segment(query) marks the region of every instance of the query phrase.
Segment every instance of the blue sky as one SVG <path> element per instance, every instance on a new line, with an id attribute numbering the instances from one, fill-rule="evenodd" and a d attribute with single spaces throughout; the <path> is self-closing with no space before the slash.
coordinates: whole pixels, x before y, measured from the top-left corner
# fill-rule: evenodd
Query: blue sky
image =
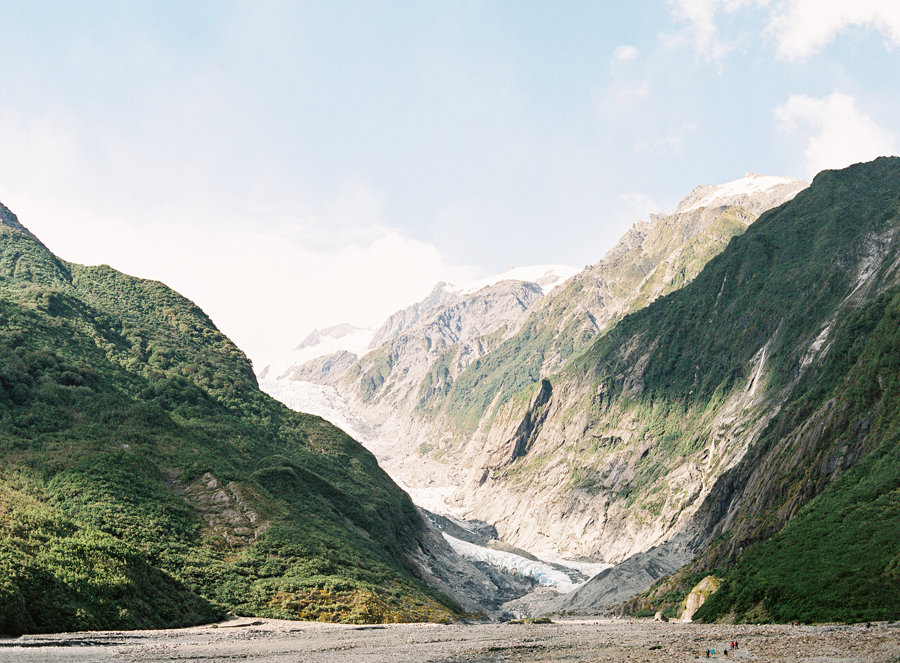
<path id="1" fill-rule="evenodd" d="M 734 180 L 749 172 L 802 177 L 900 150 L 900 4 L 895 0 L 682 0 L 641 2 L 227 2 L 0 2 L 0 199 L 59 256 L 79 263 L 105 263 L 137 276 L 162 280 L 198 303 L 259 364 L 268 355 L 295 346 L 313 328 L 345 322 L 377 326 L 389 313 L 424 296 L 438 279 L 458 282 L 529 264 L 597 262 L 634 220 L 670 210 L 696 185 Z"/>

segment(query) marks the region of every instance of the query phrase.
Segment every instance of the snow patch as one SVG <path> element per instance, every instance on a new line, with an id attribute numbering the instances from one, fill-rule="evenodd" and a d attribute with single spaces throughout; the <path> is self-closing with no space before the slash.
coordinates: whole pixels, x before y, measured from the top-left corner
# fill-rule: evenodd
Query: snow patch
<path id="1" fill-rule="evenodd" d="M 299 366 L 308 361 L 340 351 L 347 351 L 359 357 L 366 353 L 375 333 L 374 329 L 353 327 L 353 331 L 337 336 L 330 336 L 323 332 L 318 334 L 315 330 L 311 336 L 317 335 L 319 339 L 314 343 L 307 346 L 305 341 L 299 348 L 272 358 L 268 363 L 265 371 L 260 371 L 259 375 L 265 375 L 265 379 L 270 380 L 278 379 L 293 367 Z"/>
<path id="2" fill-rule="evenodd" d="M 535 556 L 544 563 L 570 568 L 580 573 L 584 576 L 590 579 L 607 569 L 611 568 L 615 565 L 604 563 L 581 562 L 559 558 L 547 557 L 536 555 Z"/>

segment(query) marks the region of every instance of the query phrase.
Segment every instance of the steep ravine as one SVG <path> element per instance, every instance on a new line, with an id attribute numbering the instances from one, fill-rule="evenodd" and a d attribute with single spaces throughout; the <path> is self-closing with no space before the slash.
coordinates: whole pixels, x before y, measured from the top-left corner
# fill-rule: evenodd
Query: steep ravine
<path id="1" fill-rule="evenodd" d="M 695 512 L 657 552 L 664 555 L 684 551 L 697 558 L 687 567 L 624 609 L 657 609 L 711 571 L 727 575 L 723 593 L 697 615 L 721 617 L 731 611 L 747 619 L 882 619 L 900 612 L 895 596 L 898 523 L 896 518 L 898 437 L 897 322 L 900 305 L 900 245 L 896 240 L 900 214 L 900 159 L 892 158 L 819 175 L 810 190 L 758 223 L 710 265 L 692 286 L 625 322 L 580 361 L 581 369 L 559 379 L 609 384 L 619 400 L 687 403 L 679 419 L 684 420 L 700 396 L 728 393 L 762 394 L 762 410 L 736 408 L 734 459 L 694 508 Z M 569 595 L 539 610 L 596 610 L 610 578 L 596 578 L 579 595 Z M 645 362 L 619 349 L 639 329 L 650 352 Z M 639 488 L 642 495 L 653 493 L 651 482 Z M 717 381 L 703 380 L 703 375 L 718 374 Z M 693 366 L 701 368 L 700 375 L 691 377 Z"/>

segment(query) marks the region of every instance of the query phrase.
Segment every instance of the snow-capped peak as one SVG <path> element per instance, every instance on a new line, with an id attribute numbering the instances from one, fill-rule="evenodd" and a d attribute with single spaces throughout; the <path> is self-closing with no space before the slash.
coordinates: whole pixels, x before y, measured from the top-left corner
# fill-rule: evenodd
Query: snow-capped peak
<path id="1" fill-rule="evenodd" d="M 581 271 L 581 269 L 563 265 L 539 265 L 526 267 L 511 267 L 502 273 L 497 275 L 458 286 L 447 286 L 447 290 L 461 296 L 473 294 L 483 288 L 494 285 L 505 280 L 516 280 L 536 283 L 540 286 L 545 294 Z"/>
<path id="2" fill-rule="evenodd" d="M 292 367 L 301 365 L 308 361 L 343 350 L 351 353 L 359 357 L 366 353 L 369 345 L 375 333 L 373 329 L 356 327 L 349 324 L 343 324 L 321 330 L 315 329 L 292 351 L 273 358 L 258 376 L 270 379 L 276 379 Z"/>
<path id="3" fill-rule="evenodd" d="M 677 206 L 674 213 L 688 212 L 695 209 L 717 205 L 734 204 L 739 197 L 750 196 L 773 190 L 777 187 L 788 188 L 794 188 L 798 191 L 809 185 L 805 181 L 794 178 L 762 175 L 750 172 L 740 179 L 720 185 L 701 185 L 697 187 L 685 198 Z"/>

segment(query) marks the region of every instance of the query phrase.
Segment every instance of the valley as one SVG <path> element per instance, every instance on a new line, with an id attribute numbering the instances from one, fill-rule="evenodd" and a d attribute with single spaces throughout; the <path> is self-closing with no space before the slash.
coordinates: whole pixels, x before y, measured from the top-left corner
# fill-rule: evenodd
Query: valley
<path id="1" fill-rule="evenodd" d="M 0 206 L 0 457 L 0 634 L 194 627 L 232 616 L 355 624 L 609 615 L 740 622 L 891 622 L 900 618 L 900 377 L 900 159 L 892 157 L 820 174 L 811 182 L 751 174 L 735 182 L 696 188 L 669 214 L 637 222 L 603 258 L 581 270 L 554 265 L 515 269 L 470 285 L 437 284 L 429 297 L 391 315 L 379 330 L 346 325 L 315 331 L 293 351 L 255 373 L 248 359 L 196 305 L 161 283 L 134 278 L 105 266 L 87 267 L 59 259 L 6 208 Z"/>
<path id="2" fill-rule="evenodd" d="M 875 433 L 867 407 L 888 407 L 878 394 L 890 394 L 883 372 L 869 400 L 842 407 L 837 425 L 834 402 L 842 402 L 859 367 L 865 346 L 889 343 L 889 308 L 897 282 L 897 159 L 881 159 L 842 171 L 821 173 L 812 184 L 753 175 L 718 187 L 698 187 L 670 214 L 637 223 L 601 261 L 566 279 L 540 298 L 528 299 L 534 282 L 500 279 L 460 300 L 438 287 L 431 298 L 393 316 L 362 356 L 353 355 L 323 371 L 332 354 L 282 372 L 282 380 L 262 380 L 262 389 L 313 393 L 326 388 L 381 464 L 421 508 L 494 527 L 498 544 L 533 555 L 617 565 L 577 590 L 549 597 L 544 590 L 504 605 L 515 615 L 607 611 L 653 584 L 655 588 L 628 604 L 632 611 L 662 609 L 679 616 L 679 600 L 707 574 L 725 574 L 746 549 L 769 539 L 820 492 L 854 490 L 837 480 L 872 449 L 894 445 L 889 423 Z M 832 603 L 832 608 L 810 613 L 798 604 L 779 619 L 869 614 L 865 609 Z M 772 604 L 758 594 L 739 599 L 748 619 L 771 615 Z M 890 587 L 896 550 L 888 544 L 873 573 Z M 886 466 L 883 499 L 892 504 L 897 495 Z M 896 532 L 889 505 L 876 522 Z M 847 427 L 867 432 L 848 440 Z"/>

